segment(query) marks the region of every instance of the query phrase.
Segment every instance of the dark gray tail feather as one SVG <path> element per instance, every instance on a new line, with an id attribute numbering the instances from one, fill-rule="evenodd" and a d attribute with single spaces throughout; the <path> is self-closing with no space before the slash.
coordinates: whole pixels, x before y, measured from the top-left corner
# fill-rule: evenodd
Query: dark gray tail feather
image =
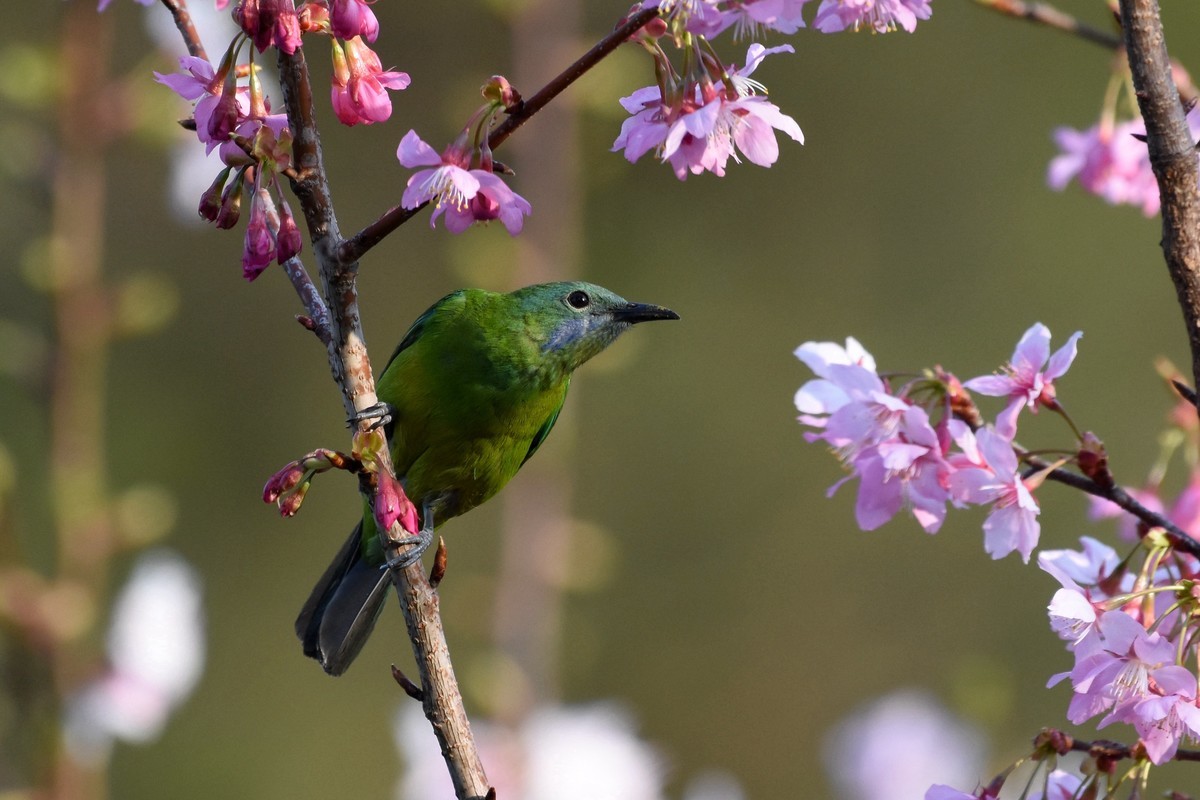
<path id="1" fill-rule="evenodd" d="M 388 571 L 365 563 L 361 557 L 361 523 L 355 529 L 317 583 L 297 618 L 295 628 L 306 655 L 319 660 L 326 673 L 337 676 L 343 673 L 361 650 L 372 630 L 383 605 L 391 581 Z"/>

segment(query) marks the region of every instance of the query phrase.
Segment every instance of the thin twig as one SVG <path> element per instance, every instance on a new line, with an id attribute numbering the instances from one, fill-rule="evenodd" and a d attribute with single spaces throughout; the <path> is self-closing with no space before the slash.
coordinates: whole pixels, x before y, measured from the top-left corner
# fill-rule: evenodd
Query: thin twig
<path id="1" fill-rule="evenodd" d="M 1046 3 L 1028 3 L 1021 0 L 974 0 L 977 4 L 1008 16 L 1028 20 L 1075 36 L 1111 50 L 1118 50 L 1124 48 L 1124 40 L 1120 34 L 1103 30 L 1079 21 L 1074 17 Z M 1180 96 L 1190 103 L 1200 94 L 1185 69 L 1179 63 L 1172 61 L 1173 74 Z"/>
<path id="2" fill-rule="evenodd" d="M 304 326 L 313 331 L 328 348 L 332 343 L 332 336 L 330 314 L 329 310 L 299 257 L 293 256 L 280 265 L 293 285 L 308 313 L 307 320 L 311 323 Z"/>
<path id="3" fill-rule="evenodd" d="M 657 7 L 642 10 L 631 16 L 582 56 L 555 77 L 533 96 L 508 110 L 508 117 L 489 134 L 489 147 L 496 149 L 520 126 L 642 27 L 659 15 Z M 419 208 L 407 209 L 396 206 L 341 244 L 336 254 L 343 265 L 354 262 L 427 205 L 423 204 Z"/>
<path id="4" fill-rule="evenodd" d="M 180 32 L 190 55 L 208 61 L 208 57 L 187 9 L 186 0 L 162 0 L 163 4 L 171 13 L 176 26 Z"/>
<path id="5" fill-rule="evenodd" d="M 642 10 L 631 16 L 530 98 L 519 102 L 515 108 L 509 110 L 507 118 L 493 130 L 489 137 L 489 146 L 495 149 L 532 116 L 624 42 L 633 34 L 659 15 L 659 9 L 655 7 Z"/>
<path id="6" fill-rule="evenodd" d="M 1083 491 L 1094 496 L 1108 500 L 1137 518 L 1152 528 L 1161 528 L 1174 546 L 1180 550 L 1200 559 L 1200 543 L 1163 515 L 1149 510 L 1130 495 L 1122 487 L 1115 485 L 1107 489 L 1090 478 L 1061 468 L 1045 471 L 1045 478 Z M 1050 464 L 1035 457 L 1026 457 L 1025 460 L 1033 472 L 1043 472 L 1049 468 Z"/>
<path id="7" fill-rule="evenodd" d="M 1054 7 L 1044 3 L 1028 3 L 1021 0 L 975 0 L 980 5 L 1006 15 L 1042 24 L 1114 50 L 1124 45 L 1119 34 L 1093 27 Z"/>
<path id="8" fill-rule="evenodd" d="M 1150 162 L 1157 180 L 1162 203 L 1162 249 L 1184 317 L 1192 356 L 1193 385 L 1200 385 L 1200 187 L 1200 173 L 1194 141 L 1185 118 L 1185 111 L 1175 84 L 1156 0 L 1120 0 L 1125 43 L 1139 107 L 1146 125 Z"/>
<path id="9" fill-rule="evenodd" d="M 1034 741 L 1035 747 L 1048 746 L 1060 755 L 1065 755 L 1069 752 L 1083 752 L 1098 760 L 1113 762 L 1128 759 L 1141 759 L 1145 757 L 1144 746 L 1140 743 L 1130 746 L 1108 740 L 1085 741 L 1077 739 L 1066 732 L 1055 729 L 1047 728 L 1038 734 Z M 1171 760 L 1177 761 L 1200 761 L 1200 750 L 1179 748 Z"/>

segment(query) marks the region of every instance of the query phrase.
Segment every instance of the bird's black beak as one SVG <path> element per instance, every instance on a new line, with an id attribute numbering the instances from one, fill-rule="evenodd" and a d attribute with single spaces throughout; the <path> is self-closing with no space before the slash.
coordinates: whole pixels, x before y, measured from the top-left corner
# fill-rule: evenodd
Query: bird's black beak
<path id="1" fill-rule="evenodd" d="M 652 304 L 638 303 L 629 303 L 624 306 L 619 307 L 612 312 L 614 319 L 632 324 L 648 321 L 659 320 L 678 320 L 679 316 L 676 312 L 664 307 Z"/>

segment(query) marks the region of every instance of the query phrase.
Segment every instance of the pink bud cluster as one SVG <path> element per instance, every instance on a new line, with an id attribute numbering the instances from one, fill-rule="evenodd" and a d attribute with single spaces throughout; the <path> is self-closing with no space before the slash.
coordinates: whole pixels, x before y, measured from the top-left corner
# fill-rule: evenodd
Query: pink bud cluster
<path id="1" fill-rule="evenodd" d="M 386 121 L 392 112 L 388 90 L 406 89 L 410 78 L 404 73 L 383 70 L 378 55 L 365 43 L 376 39 L 380 27 L 369 5 L 363 0 L 315 0 L 296 6 L 294 0 L 241 0 L 233 7 L 233 16 L 243 31 L 231 43 L 218 68 L 202 59 L 190 56 L 180 59 L 181 73 L 166 75 L 155 72 L 157 80 L 195 104 L 193 118 L 196 135 L 210 153 L 215 149 L 226 166 L 200 199 L 199 214 L 222 229 L 235 226 L 240 218 L 244 192 L 250 193 L 250 211 L 242 254 L 243 276 L 252 281 L 273 261 L 283 262 L 301 252 L 302 238 L 277 176 L 291 169 L 292 134 L 285 115 L 270 113 L 270 103 L 263 92 L 253 54 L 274 47 L 290 55 L 300 46 L 302 33 L 317 32 L 331 37 L 334 64 L 331 100 L 340 121 L 348 125 Z M 247 64 L 238 63 L 247 40 L 253 44 Z"/>
<path id="2" fill-rule="evenodd" d="M 983 505 L 992 509 L 984 523 L 985 550 L 996 559 L 1017 551 L 1027 562 L 1040 536 L 1039 507 L 1032 494 L 1043 478 L 1039 475 L 1022 477 L 1012 439 L 1016 430 L 1016 417 L 1023 408 L 1056 407 L 1054 380 L 1064 374 L 1075 356 L 1078 332 L 1054 355 L 1049 352 L 1050 333 L 1040 322 L 1024 334 L 1003 374 L 980 377 L 964 383 L 942 370 L 909 381 L 896 390 L 876 372 L 874 360 L 855 339 L 848 339 L 845 348 L 832 342 L 803 344 L 795 353 L 818 377 L 802 386 L 794 398 L 802 423 L 815 429 L 804 435 L 810 441 L 826 441 L 851 472 L 829 490 L 831 494 L 847 481 L 859 479 L 856 514 L 860 528 L 873 531 L 906 507 L 927 532 L 936 532 L 944 522 L 947 506 Z M 963 408 L 974 408 L 966 389 L 1010 400 L 993 425 L 971 426 L 961 418 Z"/>
<path id="3" fill-rule="evenodd" d="M 315 475 L 333 469 L 348 469 L 348 461 L 343 454 L 327 449 L 318 449 L 288 464 L 268 479 L 263 490 L 263 501 L 267 503 L 276 503 L 282 516 L 289 517 L 295 515 L 301 506 Z"/>
<path id="4" fill-rule="evenodd" d="M 270 104 L 263 92 L 253 64 L 244 70 L 235 65 L 238 49 L 236 40 L 217 70 L 205 60 L 190 56 L 180 58 L 181 73 L 167 75 L 155 73 L 157 80 L 187 100 L 196 101 L 193 117 L 197 137 L 211 153 L 215 148 L 226 166 L 202 195 L 198 209 L 200 216 L 221 228 L 231 228 L 240 220 L 243 190 L 251 191 L 250 215 L 243 246 L 243 273 L 247 280 L 254 280 L 272 260 L 285 261 L 300 252 L 302 241 L 295 220 L 279 186 L 278 174 L 291 168 L 292 135 L 284 115 L 270 114 Z M 244 71 L 247 75 L 247 85 L 239 85 L 238 75 Z"/>

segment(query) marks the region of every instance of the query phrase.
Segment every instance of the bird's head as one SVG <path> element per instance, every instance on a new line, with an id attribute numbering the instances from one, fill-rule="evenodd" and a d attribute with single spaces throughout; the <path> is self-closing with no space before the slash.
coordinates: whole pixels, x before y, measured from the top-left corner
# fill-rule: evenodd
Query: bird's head
<path id="1" fill-rule="evenodd" d="M 604 349 L 632 325 L 647 321 L 680 319 L 676 313 L 662 306 L 631 302 L 602 287 L 590 283 L 573 281 L 533 285 L 513 292 L 512 297 L 519 303 L 527 332 L 546 359 L 570 372 Z"/>

